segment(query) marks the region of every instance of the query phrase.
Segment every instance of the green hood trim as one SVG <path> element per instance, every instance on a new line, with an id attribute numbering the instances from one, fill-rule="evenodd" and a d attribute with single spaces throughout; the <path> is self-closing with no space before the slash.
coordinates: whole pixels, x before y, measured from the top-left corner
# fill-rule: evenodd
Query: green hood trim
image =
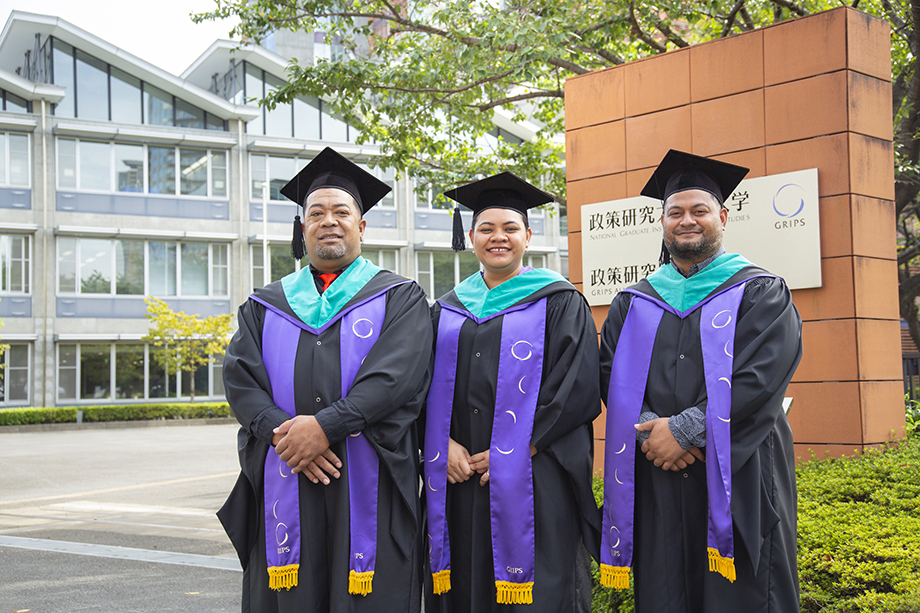
<path id="1" fill-rule="evenodd" d="M 344 270 L 322 294 L 317 291 L 312 273 L 308 267 L 284 277 L 281 281 L 285 297 L 291 309 L 298 318 L 310 327 L 317 329 L 321 328 L 338 314 L 354 297 L 381 269 L 360 256 Z"/>
<path id="2" fill-rule="evenodd" d="M 736 273 L 752 264 L 741 255 L 725 253 L 717 258 L 701 271 L 688 278 L 684 277 L 670 264 L 661 267 L 646 279 L 665 302 L 680 312 L 686 311 L 696 305 Z"/>
<path id="3" fill-rule="evenodd" d="M 489 290 L 480 272 L 475 273 L 463 281 L 454 288 L 454 293 L 465 308 L 473 315 L 480 320 L 489 318 L 520 302 L 536 292 L 553 283 L 562 282 L 570 285 L 564 277 L 554 271 L 546 269 L 533 269 L 516 276 Z"/>

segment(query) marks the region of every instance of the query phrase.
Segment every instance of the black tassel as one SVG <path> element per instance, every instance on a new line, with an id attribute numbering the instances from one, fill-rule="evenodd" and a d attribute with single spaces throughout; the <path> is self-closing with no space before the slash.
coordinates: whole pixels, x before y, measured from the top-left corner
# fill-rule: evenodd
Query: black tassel
<path id="1" fill-rule="evenodd" d="M 459 207 L 455 207 L 453 210 L 453 222 L 452 249 L 456 252 L 465 251 L 465 235 L 463 227 L 461 215 Z"/>
<path id="2" fill-rule="evenodd" d="M 662 242 L 661 251 L 659 262 L 659 267 L 665 266 L 670 263 L 671 257 L 669 252 L 663 240 Z"/>
<path id="3" fill-rule="evenodd" d="M 292 250 L 292 256 L 297 260 L 301 260 L 305 254 L 305 243 L 302 224 L 300 216 L 298 214 L 295 218 L 293 227 Z"/>

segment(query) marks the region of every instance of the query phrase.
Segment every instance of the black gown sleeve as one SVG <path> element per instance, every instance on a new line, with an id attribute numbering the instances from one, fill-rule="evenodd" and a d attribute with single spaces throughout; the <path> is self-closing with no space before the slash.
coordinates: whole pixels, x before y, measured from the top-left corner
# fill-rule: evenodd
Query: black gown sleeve
<path id="1" fill-rule="evenodd" d="M 265 311 L 265 306 L 248 299 L 238 310 L 238 328 L 227 348 L 224 360 L 223 371 L 225 394 L 232 411 L 244 430 L 259 440 L 270 445 L 274 429 L 289 418 L 285 412 L 274 404 L 268 375 L 262 360 L 261 343 L 262 328 Z"/>

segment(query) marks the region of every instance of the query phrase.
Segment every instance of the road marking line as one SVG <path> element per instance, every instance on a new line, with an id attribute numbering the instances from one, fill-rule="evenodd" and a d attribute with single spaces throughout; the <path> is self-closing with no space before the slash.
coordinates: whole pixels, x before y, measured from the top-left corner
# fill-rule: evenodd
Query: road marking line
<path id="1" fill-rule="evenodd" d="M 0 501 L 0 506 L 15 504 L 20 504 L 74 498 L 116 492 L 178 484 L 210 479 L 225 478 L 240 474 L 236 471 L 226 473 L 178 479 L 119 487 L 56 495 L 16 500 Z"/>
<path id="2" fill-rule="evenodd" d="M 153 563 L 180 565 L 242 572 L 239 562 L 236 558 L 230 558 L 149 550 L 50 540 L 0 535 L 0 546 L 42 551 L 137 561 Z"/>

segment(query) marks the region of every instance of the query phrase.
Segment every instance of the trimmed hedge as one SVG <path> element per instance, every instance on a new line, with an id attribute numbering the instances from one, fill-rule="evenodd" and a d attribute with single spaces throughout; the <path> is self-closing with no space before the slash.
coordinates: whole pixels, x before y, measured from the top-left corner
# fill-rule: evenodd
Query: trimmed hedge
<path id="1" fill-rule="evenodd" d="M 920 613 L 920 437 L 913 436 L 883 450 L 871 450 L 847 458 L 813 460 L 797 467 L 798 501 L 798 558 L 802 613 Z M 630 613 L 633 609 L 633 589 L 619 593 L 600 586 L 597 565 L 592 562 L 594 584 L 592 610 L 596 612 Z M 594 489 L 599 505 L 602 498 L 602 482 L 595 478 Z"/>
<path id="2" fill-rule="evenodd" d="M 17 408 L 0 410 L 0 426 L 63 423 L 76 423 L 78 410 L 83 412 L 83 422 L 133 421 L 140 420 L 213 418 L 232 416 L 227 402 L 213 403 L 167 403 L 147 404 L 42 408 Z"/>

